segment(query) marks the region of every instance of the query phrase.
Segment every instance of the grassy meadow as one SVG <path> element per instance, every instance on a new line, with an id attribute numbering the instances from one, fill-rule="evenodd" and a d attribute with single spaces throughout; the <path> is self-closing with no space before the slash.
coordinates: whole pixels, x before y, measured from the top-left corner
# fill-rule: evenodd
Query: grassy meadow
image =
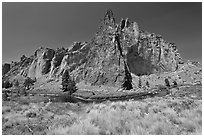
<path id="1" fill-rule="evenodd" d="M 42 135 L 47 134 L 51 135 L 68 134 L 78 135 L 82 134 L 89 135 L 95 134 L 104 135 L 177 135 L 193 135 L 202 134 L 202 97 L 201 99 L 202 91 L 201 86 L 195 87 L 186 86 L 184 87 L 172 89 L 172 94 L 162 97 L 147 98 L 142 100 L 132 100 L 112 102 L 108 101 L 96 104 L 96 103 L 85 104 L 81 103 L 65 103 L 49 102 L 45 103 L 43 102 L 35 103 L 10 101 L 4 101 L 2 109 L 2 134 L 28 134 L 26 135 L 38 134 Z"/>

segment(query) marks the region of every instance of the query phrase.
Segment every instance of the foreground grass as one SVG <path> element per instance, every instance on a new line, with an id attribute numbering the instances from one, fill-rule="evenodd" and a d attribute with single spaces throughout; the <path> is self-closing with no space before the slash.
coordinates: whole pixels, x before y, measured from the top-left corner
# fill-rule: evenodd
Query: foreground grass
<path id="1" fill-rule="evenodd" d="M 82 115 L 83 116 L 77 118 L 75 122 L 70 126 L 62 126 L 55 128 L 54 126 L 47 134 L 125 134 L 123 135 L 132 134 L 179 134 L 201 134 L 202 128 L 202 112 L 201 101 L 194 101 L 186 99 L 178 99 L 168 98 L 164 99 L 158 98 L 153 99 L 145 99 L 145 101 L 117 102 L 113 103 L 109 102 L 105 104 L 98 104 L 94 105 L 87 110 L 86 114 Z"/>
<path id="2" fill-rule="evenodd" d="M 138 101 L 126 101 L 112 102 L 108 101 L 100 104 L 83 104 L 79 103 L 75 104 L 69 103 L 39 103 L 21 104 L 14 102 L 3 102 L 3 106 L 2 111 L 3 115 L 2 120 L 2 133 L 5 134 L 107 134 L 105 135 L 114 134 L 135 134 L 143 135 L 156 134 L 172 134 L 170 135 L 179 134 L 202 134 L 202 102 L 201 98 L 193 98 L 189 96 L 185 96 L 172 96 L 148 98 Z M 193 97 L 195 97 L 195 93 Z"/>

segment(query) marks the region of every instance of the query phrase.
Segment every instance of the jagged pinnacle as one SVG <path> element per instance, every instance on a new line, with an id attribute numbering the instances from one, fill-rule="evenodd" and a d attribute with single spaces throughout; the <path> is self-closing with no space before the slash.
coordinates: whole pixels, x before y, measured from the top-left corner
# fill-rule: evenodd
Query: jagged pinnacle
<path id="1" fill-rule="evenodd" d="M 111 9 L 107 9 L 106 12 L 104 19 L 104 24 L 107 24 L 105 25 L 112 23 L 110 24 L 115 24 L 115 21 L 112 10 Z"/>

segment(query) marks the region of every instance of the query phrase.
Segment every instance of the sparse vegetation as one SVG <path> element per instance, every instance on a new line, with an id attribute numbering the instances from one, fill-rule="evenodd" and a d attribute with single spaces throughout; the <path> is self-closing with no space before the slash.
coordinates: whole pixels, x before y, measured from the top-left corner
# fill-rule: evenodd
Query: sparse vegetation
<path id="1" fill-rule="evenodd" d="M 110 134 L 108 135 L 115 134 L 121 134 L 125 135 L 132 134 L 136 135 L 137 134 L 166 134 L 164 135 L 172 134 L 170 135 L 179 134 L 201 134 L 202 129 L 202 125 L 201 106 L 200 101 L 197 101 L 192 104 L 188 104 L 189 108 L 187 108 L 181 103 L 186 100 L 180 100 L 178 99 L 174 100 L 173 98 L 163 99 L 154 98 L 152 99 L 147 99 L 143 101 L 130 102 L 124 101 L 126 102 L 116 102 L 110 103 L 93 105 L 92 107 L 87 110 L 87 114 L 84 115 L 83 118 L 77 118 L 76 122 L 70 126 L 61 126 L 50 131 L 49 130 L 49 134 Z M 180 106 L 181 111 L 177 111 L 177 105 L 181 105 Z M 194 115 L 196 119 L 190 119 Z M 172 107 L 171 104 L 178 104 Z M 193 106 L 197 106 L 194 109 Z"/>
<path id="2" fill-rule="evenodd" d="M 36 103 L 31 103 L 33 99 L 30 97 L 24 97 L 24 103 L 20 102 L 6 101 L 3 102 L 2 113 L 2 133 L 5 134 L 45 134 L 87 134 L 93 134 L 110 135 L 114 134 L 119 135 L 123 134 L 124 135 L 149 135 L 160 134 L 171 135 L 202 134 L 202 98 L 199 97 L 202 92 L 201 87 L 195 87 L 188 88 L 182 87 L 178 90 L 174 89 L 173 95 L 169 96 L 161 97 L 148 98 L 136 101 L 124 101 L 112 102 L 108 101 L 97 104 L 93 103 L 89 104 L 75 103 L 54 103 L 50 102 L 46 103 L 40 102 L 39 97 L 32 97 L 38 100 Z M 190 98 L 192 94 L 195 98 Z M 179 94 L 183 94 L 180 97 Z"/>

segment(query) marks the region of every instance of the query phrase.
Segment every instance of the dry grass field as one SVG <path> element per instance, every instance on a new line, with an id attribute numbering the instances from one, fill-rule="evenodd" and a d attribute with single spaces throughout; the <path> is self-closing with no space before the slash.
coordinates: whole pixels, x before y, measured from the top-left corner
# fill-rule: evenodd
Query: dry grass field
<path id="1" fill-rule="evenodd" d="M 137 135 L 135 134 L 144 135 L 158 135 L 162 134 L 167 135 L 181 135 L 179 134 L 185 135 L 189 134 L 191 135 L 202 134 L 202 86 L 182 86 L 182 87 L 171 89 L 172 94 L 162 97 L 158 97 L 148 98 L 141 100 L 118 101 L 116 102 L 107 101 L 102 103 L 91 103 L 87 104 L 79 103 L 70 103 L 48 102 L 46 103 L 37 101 L 32 103 L 29 100 L 25 101 L 4 101 L 2 109 L 2 134 L 18 135 L 23 134 L 31 135 L 32 134 L 39 135 L 48 134 L 56 134 L 54 135 L 63 134 L 87 134 L 124 135 Z"/>

